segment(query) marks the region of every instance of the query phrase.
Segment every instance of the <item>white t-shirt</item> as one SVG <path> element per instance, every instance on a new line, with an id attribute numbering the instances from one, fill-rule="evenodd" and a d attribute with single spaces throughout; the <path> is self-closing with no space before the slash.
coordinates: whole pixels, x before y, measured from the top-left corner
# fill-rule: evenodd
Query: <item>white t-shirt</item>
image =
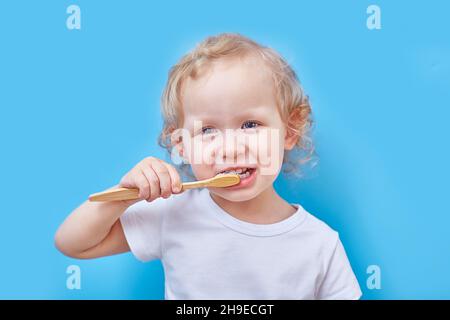
<path id="1" fill-rule="evenodd" d="M 155 259 L 161 259 L 165 274 L 165 299 L 360 299 L 361 291 L 337 232 L 306 211 L 298 204 L 291 204 L 297 208 L 296 213 L 279 222 L 271 224 L 252 224 L 235 218 L 222 209 L 211 197 L 208 189 L 192 189 L 166 199 L 159 198 L 152 202 L 141 201 L 129 207 L 121 217 L 121 221 L 127 241 L 134 256 L 143 262 Z"/>

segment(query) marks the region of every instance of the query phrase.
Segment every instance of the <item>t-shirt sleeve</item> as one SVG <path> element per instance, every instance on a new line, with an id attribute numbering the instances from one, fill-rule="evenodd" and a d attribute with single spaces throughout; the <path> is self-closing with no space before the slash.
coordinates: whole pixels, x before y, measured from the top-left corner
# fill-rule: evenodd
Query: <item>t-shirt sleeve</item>
<path id="1" fill-rule="evenodd" d="M 138 202 L 127 208 L 120 218 L 120 219 L 125 236 L 131 251 L 138 260 L 145 262 L 156 259 L 161 259 L 161 240 L 163 216 L 168 206 L 168 199 L 159 198 L 151 202 L 143 201 Z"/>
<path id="2" fill-rule="evenodd" d="M 355 275 L 354 274 L 344 248 L 338 236 L 335 247 L 331 255 L 326 272 L 318 292 L 317 298 L 323 300 L 356 300 L 361 297 L 362 293 Z"/>

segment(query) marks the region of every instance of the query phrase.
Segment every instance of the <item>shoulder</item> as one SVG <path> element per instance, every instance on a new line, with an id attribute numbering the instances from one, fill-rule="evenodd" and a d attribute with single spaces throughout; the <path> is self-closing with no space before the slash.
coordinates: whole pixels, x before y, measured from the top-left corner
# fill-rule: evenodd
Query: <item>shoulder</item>
<path id="1" fill-rule="evenodd" d="M 324 221 L 320 219 L 316 216 L 310 212 L 303 209 L 306 216 L 304 225 L 303 227 L 308 230 L 307 231 L 316 233 L 321 236 L 326 237 L 334 238 L 338 236 L 338 232 L 331 227 Z"/>
<path id="2" fill-rule="evenodd" d="M 301 233 L 307 237 L 315 246 L 324 251 L 330 253 L 334 250 L 339 240 L 339 233 L 331 227 L 324 221 L 320 219 L 311 213 L 302 208 L 303 212 L 305 216 L 304 221 L 301 226 Z"/>

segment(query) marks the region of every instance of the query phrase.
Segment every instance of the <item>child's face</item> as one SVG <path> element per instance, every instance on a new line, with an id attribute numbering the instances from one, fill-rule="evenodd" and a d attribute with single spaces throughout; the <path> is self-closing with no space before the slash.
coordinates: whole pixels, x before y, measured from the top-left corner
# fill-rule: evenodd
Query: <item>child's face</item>
<path id="1" fill-rule="evenodd" d="M 198 180 L 210 178 L 228 168 L 251 168 L 249 177 L 241 176 L 241 184 L 226 188 L 209 188 L 211 192 L 230 201 L 245 201 L 253 198 L 272 185 L 281 168 L 285 149 L 290 149 L 295 145 L 296 137 L 287 137 L 285 125 L 277 108 L 273 81 L 268 70 L 258 58 L 234 58 L 220 60 L 208 67 L 207 71 L 194 80 L 190 78 L 184 83 L 182 103 L 183 107 L 183 128 L 189 130 L 191 137 L 190 145 L 184 141 L 181 151 L 182 155 L 191 165 L 192 171 Z"/>

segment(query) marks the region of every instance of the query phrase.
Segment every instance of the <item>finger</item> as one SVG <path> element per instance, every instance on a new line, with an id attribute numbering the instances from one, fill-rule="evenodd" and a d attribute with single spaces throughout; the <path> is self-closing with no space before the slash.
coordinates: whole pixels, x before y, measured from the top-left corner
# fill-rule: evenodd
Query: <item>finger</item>
<path id="1" fill-rule="evenodd" d="M 139 189 L 139 198 L 142 199 L 146 199 L 149 197 L 150 193 L 150 185 L 146 177 L 143 172 L 140 170 L 135 174 L 134 179 L 135 184 Z"/>
<path id="2" fill-rule="evenodd" d="M 154 171 L 152 167 L 148 166 L 145 166 L 142 170 L 142 171 L 150 185 L 150 193 L 148 197 L 146 198 L 149 202 L 154 200 L 158 198 L 159 197 L 161 192 L 160 189 L 160 185 L 159 180 L 157 175 Z"/>
<path id="3" fill-rule="evenodd" d="M 129 188 L 133 186 L 131 180 L 130 182 L 130 178 L 128 174 L 123 177 L 122 178 L 119 183 L 119 187 L 122 187 Z"/>
<path id="4" fill-rule="evenodd" d="M 178 172 L 171 164 L 165 163 L 165 164 L 167 168 L 171 179 L 171 185 L 173 194 L 174 193 L 179 193 L 181 190 L 181 180 L 180 176 Z"/>
<path id="5" fill-rule="evenodd" d="M 161 195 L 163 198 L 167 198 L 172 194 L 171 179 L 168 169 L 162 162 L 163 161 L 155 161 L 153 162 L 152 163 L 152 167 L 156 174 L 157 174 L 160 184 L 161 191 Z"/>
<path id="6" fill-rule="evenodd" d="M 135 174 L 139 171 L 137 168 L 137 166 L 135 166 L 127 172 L 121 179 L 119 183 L 120 188 L 121 187 L 130 188 L 136 187 L 136 185 L 134 183 L 134 178 Z"/>

